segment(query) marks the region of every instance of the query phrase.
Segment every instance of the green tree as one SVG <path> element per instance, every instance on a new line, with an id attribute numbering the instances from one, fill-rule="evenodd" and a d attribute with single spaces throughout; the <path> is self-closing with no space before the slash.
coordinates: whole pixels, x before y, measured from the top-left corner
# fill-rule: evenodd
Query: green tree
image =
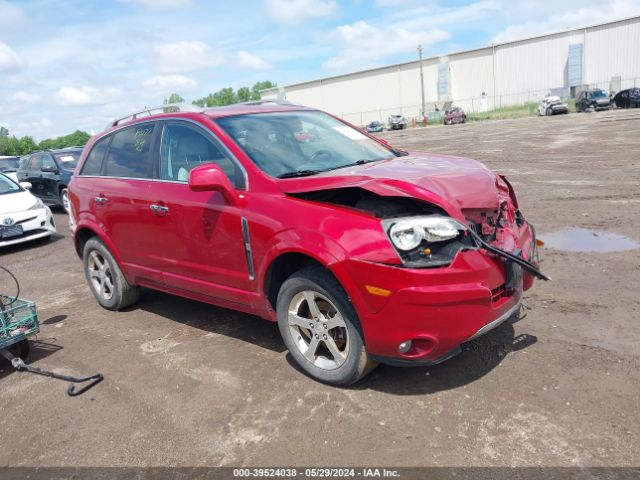
<path id="1" fill-rule="evenodd" d="M 192 104 L 205 107 L 223 106 L 241 102 L 260 100 L 260 91 L 266 89 L 275 87 L 278 85 L 270 81 L 261 81 L 255 83 L 252 88 L 246 87 L 239 88 L 237 92 L 234 92 L 233 88 L 227 87 L 201 98 L 194 100 Z"/>
<path id="2" fill-rule="evenodd" d="M 43 140 L 37 145 L 37 149 L 43 150 L 46 149 L 55 149 L 76 146 L 84 146 L 90 138 L 90 135 L 86 132 L 77 130 L 70 134 L 52 139 L 47 139 Z"/>
<path id="3" fill-rule="evenodd" d="M 251 100 L 260 100 L 261 98 L 260 91 L 266 89 L 273 88 L 277 86 L 277 84 L 270 81 L 257 81 L 253 86 L 251 90 Z"/>
<path id="4" fill-rule="evenodd" d="M 237 98 L 239 102 L 247 102 L 251 100 L 251 90 L 247 87 L 242 87 L 237 90 Z"/>
<path id="5" fill-rule="evenodd" d="M 184 103 L 185 99 L 177 93 L 172 93 L 169 97 L 164 99 L 163 104 L 180 103 Z"/>

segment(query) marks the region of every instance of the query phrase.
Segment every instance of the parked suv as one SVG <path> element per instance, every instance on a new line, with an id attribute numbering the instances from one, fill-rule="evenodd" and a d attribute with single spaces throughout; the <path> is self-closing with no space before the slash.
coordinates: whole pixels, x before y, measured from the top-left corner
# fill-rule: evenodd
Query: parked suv
<path id="1" fill-rule="evenodd" d="M 61 206 L 69 213 L 68 186 L 82 151 L 82 147 L 70 147 L 65 149 L 48 150 L 32 153 L 21 158 L 17 174 L 19 182 L 28 182 L 32 184 L 31 192 L 48 204 Z"/>
<path id="2" fill-rule="evenodd" d="M 577 112 L 583 112 L 591 109 L 595 111 L 602 110 L 608 110 L 610 107 L 610 99 L 604 91 L 600 89 L 585 90 L 579 93 L 575 104 Z"/>
<path id="3" fill-rule="evenodd" d="M 87 143 L 70 186 L 70 223 L 76 251 L 83 261 L 86 279 L 99 304 L 117 311 L 135 303 L 142 286 L 260 316 L 276 323 L 293 359 L 315 379 L 343 386 L 357 381 L 379 362 L 400 365 L 429 365 L 441 362 L 462 351 L 459 345 L 486 332 L 519 313 L 522 291 L 531 287 L 535 276 L 544 277 L 536 268 L 536 241 L 509 182 L 474 160 L 437 154 L 403 152 L 324 112 L 287 104 L 261 102 L 189 112 L 181 111 L 119 121 Z M 299 132 L 310 133 L 301 142 Z"/>

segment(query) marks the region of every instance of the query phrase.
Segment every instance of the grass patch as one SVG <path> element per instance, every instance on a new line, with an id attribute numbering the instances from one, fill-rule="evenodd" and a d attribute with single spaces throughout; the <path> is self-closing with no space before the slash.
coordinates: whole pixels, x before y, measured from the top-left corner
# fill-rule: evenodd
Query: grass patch
<path id="1" fill-rule="evenodd" d="M 513 119 L 534 116 L 538 115 L 538 102 L 528 102 L 523 104 L 503 107 L 485 112 L 469 112 L 467 115 L 468 120 L 472 121 L 476 121 L 500 119 Z"/>

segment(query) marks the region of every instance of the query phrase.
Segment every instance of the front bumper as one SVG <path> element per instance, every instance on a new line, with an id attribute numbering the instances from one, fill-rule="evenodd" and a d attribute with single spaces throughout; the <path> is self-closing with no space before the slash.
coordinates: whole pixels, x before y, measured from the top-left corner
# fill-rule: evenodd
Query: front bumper
<path id="1" fill-rule="evenodd" d="M 347 278 L 341 280 L 358 312 L 368 353 L 385 363 L 422 365 L 439 363 L 458 353 L 460 344 L 484 334 L 518 313 L 523 290 L 530 288 L 533 282 L 533 276 L 514 267 L 514 263 L 488 254 L 481 250 L 460 251 L 448 268 L 411 269 L 351 259 L 341 263 L 342 274 Z M 412 348 L 406 353 L 400 353 L 398 346 L 408 340 L 412 341 Z M 388 296 L 381 296 L 379 292 L 388 292 Z"/>
<path id="2" fill-rule="evenodd" d="M 14 223 L 22 226 L 23 234 L 18 236 L 6 238 L 0 238 L 0 247 L 3 247 L 33 240 L 50 236 L 56 233 L 56 229 L 52 214 L 48 207 L 35 210 L 31 210 L 3 215 L 0 219 L 0 225 L 4 218 L 9 216 L 13 219 Z"/>

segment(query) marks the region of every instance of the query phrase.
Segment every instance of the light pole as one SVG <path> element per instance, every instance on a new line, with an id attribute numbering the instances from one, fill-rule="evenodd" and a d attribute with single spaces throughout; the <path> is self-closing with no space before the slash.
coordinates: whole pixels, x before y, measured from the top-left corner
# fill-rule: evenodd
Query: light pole
<path id="1" fill-rule="evenodd" d="M 423 127 L 426 122 L 426 108 L 425 103 L 424 86 L 423 63 L 423 59 L 422 55 L 423 49 L 420 44 L 417 49 L 419 54 L 420 66 L 420 73 L 421 91 L 422 105 Z"/>

